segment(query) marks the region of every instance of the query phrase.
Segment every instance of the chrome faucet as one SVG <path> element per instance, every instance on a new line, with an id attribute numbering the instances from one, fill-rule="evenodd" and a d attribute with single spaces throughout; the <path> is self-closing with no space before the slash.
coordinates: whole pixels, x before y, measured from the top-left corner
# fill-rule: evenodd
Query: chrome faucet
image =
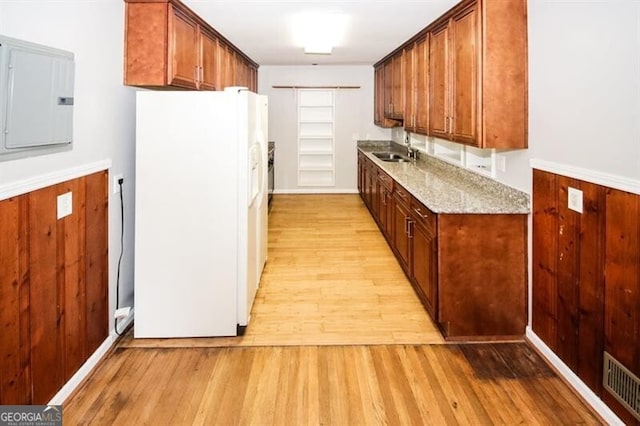
<path id="1" fill-rule="evenodd" d="M 411 141 L 409 135 L 409 133 L 407 133 L 405 139 L 405 145 L 407 145 L 407 156 L 411 159 L 415 161 L 419 158 L 419 151 L 411 146 Z"/>

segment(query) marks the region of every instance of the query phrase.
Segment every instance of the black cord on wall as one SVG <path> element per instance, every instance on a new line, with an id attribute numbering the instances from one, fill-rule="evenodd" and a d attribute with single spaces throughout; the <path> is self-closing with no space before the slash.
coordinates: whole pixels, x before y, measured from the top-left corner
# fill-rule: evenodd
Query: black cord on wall
<path id="1" fill-rule="evenodd" d="M 116 293 L 116 312 L 119 308 L 120 298 L 120 284 L 121 264 L 123 256 L 124 248 L 124 234 L 125 230 L 124 213 L 123 186 L 124 179 L 120 178 L 118 180 L 120 199 L 121 227 L 121 232 L 120 239 L 121 247 L 118 262 L 117 270 Z M 114 317 L 114 327 L 115 333 L 119 336 L 123 335 L 118 331 L 118 319 Z"/>

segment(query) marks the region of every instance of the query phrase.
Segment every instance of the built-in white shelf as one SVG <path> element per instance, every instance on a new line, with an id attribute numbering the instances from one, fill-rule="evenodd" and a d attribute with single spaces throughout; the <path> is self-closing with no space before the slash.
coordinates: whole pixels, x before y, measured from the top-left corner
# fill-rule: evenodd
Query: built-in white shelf
<path id="1" fill-rule="evenodd" d="M 298 186 L 333 186 L 335 182 L 334 117 L 334 89 L 298 89 Z"/>

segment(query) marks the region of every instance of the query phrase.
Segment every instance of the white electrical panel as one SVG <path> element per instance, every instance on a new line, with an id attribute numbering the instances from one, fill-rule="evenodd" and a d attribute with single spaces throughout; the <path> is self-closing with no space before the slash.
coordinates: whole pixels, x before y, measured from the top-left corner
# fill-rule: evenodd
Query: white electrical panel
<path id="1" fill-rule="evenodd" d="M 74 53 L 0 36 L 0 117 L 1 121 L 0 150 L 0 161 L 39 154 L 43 154 L 71 148 L 74 95 Z"/>

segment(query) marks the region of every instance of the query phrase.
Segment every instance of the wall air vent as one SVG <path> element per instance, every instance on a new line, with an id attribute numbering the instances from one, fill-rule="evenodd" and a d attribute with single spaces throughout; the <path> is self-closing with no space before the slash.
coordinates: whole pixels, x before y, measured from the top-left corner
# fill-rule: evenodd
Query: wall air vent
<path id="1" fill-rule="evenodd" d="M 605 350 L 604 355 L 603 382 L 604 388 L 616 398 L 636 419 L 640 420 L 640 379 L 607 352 Z"/>

